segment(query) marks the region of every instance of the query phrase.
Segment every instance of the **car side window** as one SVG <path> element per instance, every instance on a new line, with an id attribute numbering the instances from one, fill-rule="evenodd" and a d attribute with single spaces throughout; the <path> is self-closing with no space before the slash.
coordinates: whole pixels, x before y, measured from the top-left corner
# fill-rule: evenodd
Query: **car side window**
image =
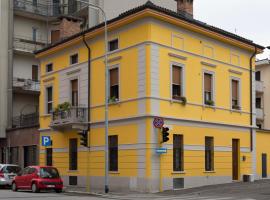
<path id="1" fill-rule="evenodd" d="M 23 170 L 22 175 L 27 175 L 29 170 L 29 167 L 28 167 L 24 169 Z"/>
<path id="2" fill-rule="evenodd" d="M 36 170 L 35 168 L 31 168 L 28 170 L 28 174 L 33 174 L 37 171 Z"/>

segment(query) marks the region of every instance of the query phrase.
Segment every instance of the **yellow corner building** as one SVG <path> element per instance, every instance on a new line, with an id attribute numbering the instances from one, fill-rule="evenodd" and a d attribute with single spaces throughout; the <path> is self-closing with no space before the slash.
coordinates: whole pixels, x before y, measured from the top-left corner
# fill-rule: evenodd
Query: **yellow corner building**
<path id="1" fill-rule="evenodd" d="M 109 101 L 109 186 L 112 191 L 130 191 L 153 192 L 213 184 L 226 183 L 242 180 L 244 175 L 257 176 L 256 159 L 256 137 L 254 115 L 255 105 L 251 98 L 253 91 L 251 85 L 254 81 L 254 69 L 255 54 L 263 52 L 263 47 L 256 44 L 251 41 L 193 19 L 193 17 L 167 10 L 148 2 L 143 5 L 124 13 L 108 22 L 109 36 Z M 92 191 L 104 190 L 104 154 L 105 134 L 104 123 L 105 93 L 104 26 L 101 24 L 46 48 L 36 53 L 36 57 L 40 59 L 41 67 L 40 122 L 41 144 L 45 136 L 52 141 L 48 147 L 40 146 L 40 165 L 52 165 L 58 168 L 66 184 L 86 188 Z M 169 140 L 163 143 L 165 129 L 155 128 L 153 121 L 158 117 L 164 120 L 164 127 L 168 128 Z M 88 141 L 89 148 L 82 146 L 78 131 L 87 130 L 89 124 Z M 90 98 L 88 98 L 88 89 L 90 89 Z M 90 74 L 90 84 L 87 78 Z"/>

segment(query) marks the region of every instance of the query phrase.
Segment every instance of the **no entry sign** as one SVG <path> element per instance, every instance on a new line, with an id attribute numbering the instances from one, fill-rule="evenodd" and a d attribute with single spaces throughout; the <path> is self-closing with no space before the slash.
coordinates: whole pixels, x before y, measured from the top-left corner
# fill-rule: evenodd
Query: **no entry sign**
<path id="1" fill-rule="evenodd" d="M 164 124 L 164 122 L 163 118 L 157 117 L 155 117 L 153 121 L 153 124 L 155 128 L 162 128 Z"/>

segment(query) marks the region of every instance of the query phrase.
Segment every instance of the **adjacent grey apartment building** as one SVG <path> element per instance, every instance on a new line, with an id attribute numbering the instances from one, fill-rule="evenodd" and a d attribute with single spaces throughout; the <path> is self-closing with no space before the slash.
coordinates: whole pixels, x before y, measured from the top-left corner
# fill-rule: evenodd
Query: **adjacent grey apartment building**
<path id="1" fill-rule="evenodd" d="M 35 58 L 33 52 L 74 34 L 86 28 L 94 26 L 103 21 L 101 13 L 88 7 L 87 4 L 77 2 L 76 0 L 0 0 L 0 95 L 0 163 L 13 163 L 23 166 L 38 164 L 39 134 L 39 112 L 40 70 L 38 61 Z M 108 20 L 115 17 L 129 9 L 143 4 L 148 0 L 82 0 L 102 7 L 105 10 Z M 175 0 L 152 0 L 152 2 L 163 7 L 173 10 L 177 9 L 177 4 Z"/>

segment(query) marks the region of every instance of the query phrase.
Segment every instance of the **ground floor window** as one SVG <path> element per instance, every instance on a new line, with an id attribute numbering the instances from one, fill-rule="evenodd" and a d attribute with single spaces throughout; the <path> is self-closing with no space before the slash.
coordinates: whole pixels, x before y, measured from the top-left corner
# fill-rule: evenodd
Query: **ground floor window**
<path id="1" fill-rule="evenodd" d="M 46 148 L 46 166 L 52 166 L 53 162 L 53 154 L 52 156 L 53 152 L 53 149 L 51 148 Z"/>
<path id="2" fill-rule="evenodd" d="M 112 171 L 118 171 L 118 136 L 116 135 L 112 135 L 114 136 L 109 136 L 109 170 Z"/>
<path id="3" fill-rule="evenodd" d="M 183 140 L 183 136 L 181 135 L 175 135 L 177 134 L 173 135 L 173 170 L 176 171 L 184 171 L 184 157 Z"/>
<path id="4" fill-rule="evenodd" d="M 5 148 L 3 147 L 1 148 L 0 149 L 0 163 L 5 163 L 6 162 L 5 155 Z"/>
<path id="5" fill-rule="evenodd" d="M 9 160 L 10 164 L 17 164 L 18 166 L 19 162 L 19 147 L 11 147 L 10 150 L 9 156 Z"/>
<path id="6" fill-rule="evenodd" d="M 213 171 L 214 169 L 214 138 L 212 137 L 205 137 L 205 171 Z"/>
<path id="7" fill-rule="evenodd" d="M 72 170 L 77 170 L 78 166 L 77 160 L 78 158 L 78 141 L 75 137 L 75 139 L 70 139 L 69 142 L 69 169 Z"/>
<path id="8" fill-rule="evenodd" d="M 37 150 L 37 146 L 33 145 L 34 146 L 24 146 L 24 167 L 31 166 L 33 166 L 37 165 L 37 156 L 38 154 Z"/>

